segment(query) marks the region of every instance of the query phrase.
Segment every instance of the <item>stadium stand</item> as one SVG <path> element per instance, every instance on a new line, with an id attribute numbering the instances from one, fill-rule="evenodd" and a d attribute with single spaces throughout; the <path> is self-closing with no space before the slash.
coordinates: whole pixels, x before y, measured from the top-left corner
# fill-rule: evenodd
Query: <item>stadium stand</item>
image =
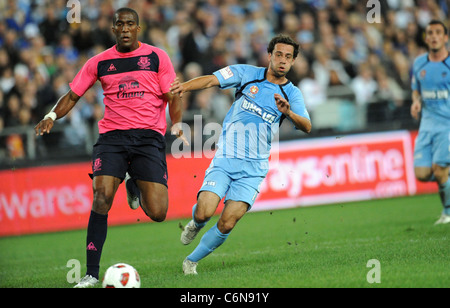
<path id="1" fill-rule="evenodd" d="M 313 120 L 313 136 L 347 132 L 374 131 L 417 128 L 418 124 L 409 116 L 410 94 L 410 70 L 413 60 L 420 54 L 426 52 L 422 34 L 425 26 L 431 19 L 439 19 L 449 24 L 449 8 L 447 0 L 380 0 L 381 23 L 370 23 L 366 17 L 368 12 L 367 1 L 345 0 L 194 0 L 186 1 L 164 0 L 81 0 L 81 23 L 67 22 L 67 15 L 70 9 L 65 0 L 0 0 L 0 168 L 38 164 L 37 161 L 62 159 L 71 161 L 88 158 L 97 134 L 96 124 L 103 112 L 102 89 L 98 83 L 87 93 L 68 116 L 58 121 L 53 134 L 35 139 L 33 127 L 52 107 L 60 96 L 68 91 L 68 84 L 88 58 L 115 44 L 111 31 L 112 13 L 120 7 L 129 6 L 138 11 L 141 19 L 141 41 L 160 47 L 168 52 L 181 79 L 185 80 L 197 75 L 208 74 L 226 65 L 241 63 L 266 66 L 266 46 L 273 34 L 288 33 L 301 44 L 302 54 L 287 77 L 305 93 L 305 100 Z M 185 122 L 193 124 L 194 115 L 203 114 L 203 125 L 210 121 L 220 123 L 233 99 L 233 93 L 215 90 L 187 94 L 184 100 Z M 286 126 L 281 130 L 280 139 L 303 138 Z M 174 139 L 168 134 L 169 142 Z"/>

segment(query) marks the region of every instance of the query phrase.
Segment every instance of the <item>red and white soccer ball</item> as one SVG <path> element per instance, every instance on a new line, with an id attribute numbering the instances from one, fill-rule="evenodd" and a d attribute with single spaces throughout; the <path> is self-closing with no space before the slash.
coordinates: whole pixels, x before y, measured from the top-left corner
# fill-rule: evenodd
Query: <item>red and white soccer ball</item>
<path id="1" fill-rule="evenodd" d="M 141 283 L 139 275 L 137 271 L 133 266 L 123 263 L 119 263 L 109 267 L 106 271 L 103 280 L 102 284 L 103 288 L 140 288 Z"/>

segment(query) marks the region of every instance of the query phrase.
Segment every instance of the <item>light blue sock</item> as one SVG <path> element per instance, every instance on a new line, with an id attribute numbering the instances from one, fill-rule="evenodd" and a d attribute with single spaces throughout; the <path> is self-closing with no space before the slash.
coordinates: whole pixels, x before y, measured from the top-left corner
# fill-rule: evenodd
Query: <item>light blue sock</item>
<path id="1" fill-rule="evenodd" d="M 225 234 L 221 233 L 217 227 L 217 223 L 205 233 L 201 239 L 200 243 L 198 245 L 194 250 L 187 258 L 189 260 L 193 262 L 197 262 L 204 258 L 225 242 L 229 234 Z"/>
<path id="2" fill-rule="evenodd" d="M 197 206 L 197 205 L 196 203 L 193 207 L 192 212 L 192 218 L 196 227 L 198 228 L 202 228 L 206 225 L 209 220 L 209 219 L 206 221 L 202 223 L 198 223 L 195 219 L 195 214 L 194 216 Z"/>
<path id="3" fill-rule="evenodd" d="M 442 202 L 444 207 L 444 212 L 446 215 L 450 215 L 450 177 L 449 177 L 446 183 L 442 185 L 439 185 L 439 193 L 441 197 Z"/>

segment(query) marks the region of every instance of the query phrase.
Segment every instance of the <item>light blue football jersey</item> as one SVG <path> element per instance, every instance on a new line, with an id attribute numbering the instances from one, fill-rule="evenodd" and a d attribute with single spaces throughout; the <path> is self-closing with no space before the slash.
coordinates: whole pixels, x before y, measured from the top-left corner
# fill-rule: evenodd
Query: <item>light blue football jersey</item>
<path id="1" fill-rule="evenodd" d="M 418 90 L 422 99 L 422 114 L 421 118 L 420 131 L 433 131 L 448 130 L 450 126 L 450 56 L 441 62 L 433 62 L 429 60 L 428 53 L 418 57 L 415 61 L 413 67 L 412 86 L 412 90 Z"/>
<path id="2" fill-rule="evenodd" d="M 275 102 L 274 94 L 278 93 L 289 102 L 293 112 L 303 117 L 310 119 L 309 115 L 306 109 L 303 96 L 300 90 L 290 82 L 280 85 L 274 84 L 266 80 L 267 69 L 248 65 L 231 65 L 213 73 L 219 80 L 221 89 L 236 88 L 235 100 L 224 120 L 222 132 L 218 142 L 214 165 L 218 164 L 220 158 L 244 160 L 252 163 L 252 165 L 267 172 L 271 146 L 272 141 L 285 117 L 278 109 Z"/>

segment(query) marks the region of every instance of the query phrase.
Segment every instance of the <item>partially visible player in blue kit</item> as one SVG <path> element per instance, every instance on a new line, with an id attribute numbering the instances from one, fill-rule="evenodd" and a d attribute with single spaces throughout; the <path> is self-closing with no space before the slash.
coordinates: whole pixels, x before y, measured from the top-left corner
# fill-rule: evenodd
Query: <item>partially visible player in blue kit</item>
<path id="1" fill-rule="evenodd" d="M 415 144 L 414 161 L 416 179 L 422 181 L 437 181 L 439 188 L 439 192 L 444 209 L 436 224 L 445 224 L 450 223 L 450 179 L 449 175 L 450 165 L 450 56 L 446 46 L 449 37 L 447 28 L 441 21 L 433 21 L 426 27 L 425 40 L 430 52 L 418 57 L 415 61 L 413 67 L 412 89 L 413 93 L 412 97 L 411 114 L 415 119 L 421 119 L 418 137 Z"/>
<path id="2" fill-rule="evenodd" d="M 200 230 L 204 227 L 215 212 L 221 199 L 225 196 L 225 206 L 217 223 L 204 234 L 197 247 L 183 262 L 183 270 L 185 274 L 196 274 L 197 263 L 212 252 L 224 242 L 238 221 L 252 206 L 259 192 L 259 187 L 268 172 L 271 142 L 282 121 L 287 118 L 300 130 L 309 134 L 311 127 L 310 118 L 305 106 L 302 94 L 285 76 L 291 68 L 299 52 L 299 45 L 288 36 L 278 35 L 268 45 L 268 68 L 264 68 L 247 65 L 230 65 L 210 75 L 202 76 L 180 84 L 178 81 L 172 84 L 171 93 L 181 95 L 185 92 L 218 86 L 222 89 L 236 88 L 235 100 L 224 120 L 222 133 L 219 139 L 215 156 L 206 172 L 204 181 L 197 198 L 197 203 L 193 208 L 193 218 L 186 226 L 181 236 L 181 242 L 186 245 L 192 242 Z"/>

